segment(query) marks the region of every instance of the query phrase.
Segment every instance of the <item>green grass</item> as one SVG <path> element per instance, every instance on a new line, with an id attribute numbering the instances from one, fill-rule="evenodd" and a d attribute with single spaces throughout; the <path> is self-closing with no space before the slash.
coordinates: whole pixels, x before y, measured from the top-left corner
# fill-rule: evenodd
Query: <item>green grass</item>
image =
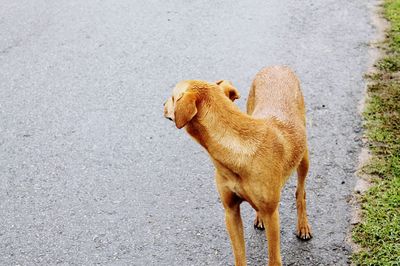
<path id="1" fill-rule="evenodd" d="M 400 265 L 400 72 L 400 0 L 384 0 L 384 14 L 391 24 L 384 47 L 385 57 L 376 63 L 378 73 L 371 73 L 366 76 L 370 81 L 366 107 L 364 111 L 364 125 L 369 147 L 373 155 L 369 163 L 364 167 L 363 171 L 371 175 L 373 186 L 361 197 L 362 217 L 362 222 L 353 229 L 353 240 L 363 248 L 360 252 L 353 254 L 353 262 L 357 265 Z"/>

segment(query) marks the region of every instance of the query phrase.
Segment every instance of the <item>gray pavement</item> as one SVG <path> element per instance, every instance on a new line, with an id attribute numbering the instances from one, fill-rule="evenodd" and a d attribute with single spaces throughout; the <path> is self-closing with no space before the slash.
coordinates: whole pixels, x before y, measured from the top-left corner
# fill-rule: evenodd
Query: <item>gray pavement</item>
<path id="1" fill-rule="evenodd" d="M 84 1 L 0 0 L 0 265 L 232 265 L 233 259 L 223 219 L 223 211 L 214 185 L 212 164 L 202 148 L 162 116 L 162 105 L 175 83 L 183 79 L 230 79 L 244 96 L 237 103 L 244 106 L 250 83 L 257 71 L 266 65 L 283 64 L 290 65 L 300 77 L 307 104 L 309 141 L 311 153 L 311 169 L 307 185 L 309 218 L 315 237 L 309 242 L 298 241 L 295 236 L 295 177 L 287 184 L 280 207 L 281 221 L 282 257 L 285 265 L 346 265 L 351 251 L 345 239 L 349 229 L 350 208 L 347 202 L 355 181 L 354 171 L 359 150 L 361 130 L 357 109 L 364 87 L 362 76 L 368 64 L 367 44 L 374 32 L 369 19 L 371 1 L 360 0 L 264 1 L 134 1 L 88 0 Z M 265 233 L 254 230 L 252 224 L 254 214 L 248 204 L 242 204 L 249 265 L 265 265 L 267 260 Z"/>

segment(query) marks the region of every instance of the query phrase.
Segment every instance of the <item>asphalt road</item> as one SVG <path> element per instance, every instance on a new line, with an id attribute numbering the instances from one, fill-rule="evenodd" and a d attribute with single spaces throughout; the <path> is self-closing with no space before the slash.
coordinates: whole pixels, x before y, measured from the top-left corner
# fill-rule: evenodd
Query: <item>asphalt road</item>
<path id="1" fill-rule="evenodd" d="M 307 185 L 309 218 L 315 237 L 310 242 L 301 242 L 295 238 L 295 177 L 287 184 L 280 207 L 281 221 L 282 257 L 285 265 L 347 265 L 350 249 L 345 239 L 349 229 L 350 208 L 347 202 L 355 182 L 354 172 L 360 145 L 361 127 L 357 109 L 364 87 L 362 76 L 368 65 L 367 44 L 374 32 L 370 22 L 370 1 L 361 0 L 265 1 L 132 1 L 90 0 L 84 1 L 0 0 L 0 265 L 93 265 L 232 265 L 233 259 L 223 219 L 223 211 L 215 188 L 212 165 L 203 149 L 162 116 L 162 105 L 175 83 L 183 79 L 230 79 L 244 96 L 237 103 L 244 106 L 250 83 L 257 71 L 266 65 L 283 64 L 291 66 L 301 79 L 308 111 L 308 130 L 311 155 L 311 169 Z M 253 230 L 254 214 L 248 204 L 242 204 L 249 265 L 265 265 L 267 260 L 265 233 Z"/>

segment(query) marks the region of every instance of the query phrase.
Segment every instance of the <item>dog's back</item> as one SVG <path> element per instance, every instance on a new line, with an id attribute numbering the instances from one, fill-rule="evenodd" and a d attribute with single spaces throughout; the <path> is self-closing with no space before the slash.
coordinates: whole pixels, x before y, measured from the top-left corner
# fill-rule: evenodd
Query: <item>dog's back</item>
<path id="1" fill-rule="evenodd" d="M 297 77 L 289 67 L 283 66 L 275 66 L 262 69 L 256 76 L 251 87 L 247 103 L 247 113 L 256 118 L 275 117 L 282 121 L 293 123 L 300 123 L 305 124 L 305 111 L 303 95 L 300 89 L 300 83 Z"/>

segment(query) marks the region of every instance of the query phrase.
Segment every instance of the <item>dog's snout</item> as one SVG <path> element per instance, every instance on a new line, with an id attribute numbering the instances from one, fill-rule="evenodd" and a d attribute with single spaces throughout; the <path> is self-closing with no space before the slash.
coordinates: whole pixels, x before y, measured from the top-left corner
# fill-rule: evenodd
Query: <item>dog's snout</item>
<path id="1" fill-rule="evenodd" d="M 171 121 L 175 121 L 173 119 L 173 109 L 172 107 L 170 97 L 164 104 L 164 117 Z"/>

